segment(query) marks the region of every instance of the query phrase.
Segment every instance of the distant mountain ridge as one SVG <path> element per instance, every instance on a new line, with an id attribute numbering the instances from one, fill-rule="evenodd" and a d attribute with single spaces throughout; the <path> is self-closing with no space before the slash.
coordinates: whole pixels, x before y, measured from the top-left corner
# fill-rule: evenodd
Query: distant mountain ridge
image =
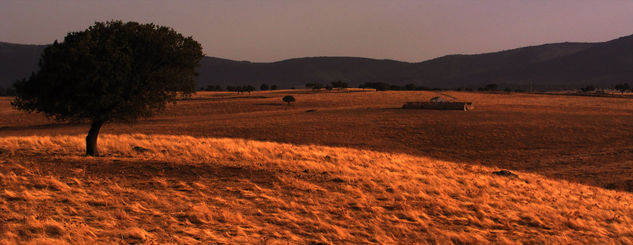
<path id="1" fill-rule="evenodd" d="M 403 85 L 411 83 L 421 86 L 443 88 L 476 88 L 491 83 L 496 83 L 503 87 L 526 89 L 530 86 L 541 89 L 567 89 L 590 85 L 601 87 L 610 87 L 614 84 L 626 82 L 633 83 L 633 34 L 606 42 L 596 43 L 557 43 L 526 47 L 489 53 L 466 55 L 449 55 L 417 63 L 354 57 L 312 57 L 298 58 L 266 63 L 239 61 L 204 56 L 199 69 L 198 86 L 203 87 L 209 85 L 244 85 L 275 84 L 282 88 L 300 87 L 309 82 L 327 83 L 339 80 L 347 82 L 353 86 L 368 82 L 383 82 L 396 85 Z M 0 86 L 7 87 L 17 79 L 26 77 L 37 68 L 39 55 L 46 45 L 27 45 L 0 43 Z"/>
<path id="2" fill-rule="evenodd" d="M 28 77 L 30 74 L 38 69 L 38 62 L 42 52 L 47 45 L 29 45 L 8 43 L 0 42 L 0 87 L 9 87 L 18 79 Z"/>

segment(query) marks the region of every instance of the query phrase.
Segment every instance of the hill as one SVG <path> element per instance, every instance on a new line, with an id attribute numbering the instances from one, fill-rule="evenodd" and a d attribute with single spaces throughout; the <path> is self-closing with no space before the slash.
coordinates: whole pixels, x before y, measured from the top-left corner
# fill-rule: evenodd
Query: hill
<path id="1" fill-rule="evenodd" d="M 398 243 L 510 244 L 633 243 L 633 195 L 564 181 L 551 180 L 535 174 L 516 172 L 517 178 L 492 174 L 495 168 L 454 163 L 407 155 L 311 145 L 295 145 L 237 139 L 197 138 L 186 136 L 134 135 L 103 135 L 100 142 L 107 156 L 99 158 L 82 156 L 83 135 L 78 136 L 6 137 L 0 139 L 1 151 L 0 183 L 3 187 L 0 197 L 0 240 L 7 242 L 56 243 L 257 243 L 340 243 L 373 244 Z"/>
<path id="2" fill-rule="evenodd" d="M 270 63 L 239 62 L 215 58 L 208 58 L 203 61 L 199 85 L 220 84 L 256 84 L 261 83 L 278 84 L 284 87 L 302 87 L 305 83 L 317 81 L 324 83 L 338 80 L 349 81 L 354 86 L 367 82 L 384 82 L 400 86 L 410 83 L 429 87 L 448 88 L 476 88 L 491 83 L 496 83 L 503 87 L 527 89 L 531 86 L 536 89 L 573 89 L 591 84 L 600 87 L 612 87 L 615 83 L 633 82 L 633 35 L 602 43 L 559 43 L 519 48 L 497 52 L 471 55 L 450 55 L 418 63 L 410 63 L 391 60 L 380 60 L 351 57 L 313 57 L 293 59 Z"/>
<path id="3" fill-rule="evenodd" d="M 323 83 L 340 80 L 347 81 L 352 80 L 354 85 L 364 82 L 391 81 L 400 81 L 408 79 L 407 74 L 402 72 L 411 70 L 414 64 L 391 60 L 380 60 L 352 57 L 312 57 L 292 59 L 270 63 L 263 63 L 239 62 L 207 57 L 201 63 L 199 83 L 202 86 L 210 84 L 235 84 L 240 85 L 266 83 L 271 84 L 277 84 L 284 88 L 296 87 L 303 88 L 306 83 L 317 81 Z"/>
<path id="4" fill-rule="evenodd" d="M 46 45 L 28 45 L 16 44 L 0 42 L 0 87 L 8 87 L 18 79 L 25 78 L 38 69 L 38 60 Z"/>
<path id="5" fill-rule="evenodd" d="M 577 88 L 591 84 L 598 87 L 612 87 L 615 83 L 633 82 L 633 35 L 601 43 L 557 43 L 526 47 L 490 53 L 470 55 L 450 55 L 417 63 L 411 63 L 392 60 L 382 60 L 354 57 L 311 57 L 291 59 L 269 63 L 257 63 L 245 61 L 236 61 L 212 57 L 206 57 L 202 60 L 200 69 L 199 86 L 204 87 L 208 85 L 258 85 L 262 83 L 276 84 L 282 88 L 302 87 L 309 82 L 327 83 L 339 80 L 345 81 L 354 86 L 367 82 L 384 82 L 401 86 L 410 83 L 428 87 L 447 88 L 476 88 L 491 83 L 496 83 L 503 87 L 527 89 L 532 86 L 536 89 L 564 89 Z M 0 43 L 0 63 L 5 67 L 0 70 L 0 86 L 7 86 L 18 78 L 25 77 L 36 68 L 37 53 L 45 46 L 35 46 Z"/>

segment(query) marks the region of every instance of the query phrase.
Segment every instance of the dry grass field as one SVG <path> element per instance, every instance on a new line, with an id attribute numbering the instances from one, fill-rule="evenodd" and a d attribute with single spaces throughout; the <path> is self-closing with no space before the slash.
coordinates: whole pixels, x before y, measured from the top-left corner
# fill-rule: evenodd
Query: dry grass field
<path id="1" fill-rule="evenodd" d="M 475 108 L 472 112 L 398 109 L 407 101 L 425 101 L 440 94 L 433 92 L 394 91 L 380 92 L 328 92 L 290 91 L 255 92 L 250 95 L 225 92 L 199 92 L 192 100 L 179 102 L 160 115 L 133 125 L 121 124 L 106 124 L 101 132 L 108 134 L 149 134 L 188 135 L 196 137 L 224 137 L 298 144 L 309 144 L 347 147 L 374 151 L 403 153 L 442 160 L 533 172 L 549 177 L 607 188 L 633 192 L 633 129 L 633 99 L 523 94 L 498 94 L 455 92 L 441 92 L 459 100 L 473 101 Z M 31 115 L 13 110 L 9 105 L 10 99 L 0 97 L 0 136 L 59 135 L 87 134 L 88 125 L 73 125 L 49 121 L 40 115 Z M 280 98 L 291 93 L 298 101 L 288 107 Z"/>
<path id="2" fill-rule="evenodd" d="M 177 244 L 208 243 L 259 243 L 263 244 L 310 243 L 380 243 L 443 243 L 470 244 L 474 243 L 527 244 L 560 243 L 570 244 L 633 243 L 633 194 L 544 178 L 538 175 L 520 172 L 518 178 L 492 175 L 493 168 L 447 162 L 408 155 L 309 145 L 304 146 L 237 139 L 197 138 L 187 136 L 103 135 L 101 143 L 108 156 L 95 158 L 83 156 L 83 136 L 6 137 L 0 140 L 3 146 L 0 203 L 1 220 L 0 237 L 8 244 L 18 241 L 49 244 L 62 243 L 173 243 Z"/>
<path id="3" fill-rule="evenodd" d="M 56 123 L 36 114 L 26 114 L 12 109 L 7 98 L 0 98 L 0 226 L 0 243 L 123 243 L 326 243 L 508 243 L 581 243 L 633 243 L 633 132 L 633 104 L 631 99 L 524 94 L 500 94 L 441 92 L 464 101 L 472 101 L 475 107 L 472 111 L 403 110 L 399 108 L 405 101 L 424 101 L 439 94 L 432 92 L 376 91 L 319 92 L 297 90 L 240 94 L 220 92 L 199 93 L 190 100 L 180 101 L 156 117 L 130 125 L 112 123 L 104 126 L 99 144 L 105 156 L 95 158 L 82 156 L 87 125 Z M 492 175 L 498 169 L 511 169 L 519 178 Z M 298 100 L 289 107 L 280 100 L 288 93 Z"/>

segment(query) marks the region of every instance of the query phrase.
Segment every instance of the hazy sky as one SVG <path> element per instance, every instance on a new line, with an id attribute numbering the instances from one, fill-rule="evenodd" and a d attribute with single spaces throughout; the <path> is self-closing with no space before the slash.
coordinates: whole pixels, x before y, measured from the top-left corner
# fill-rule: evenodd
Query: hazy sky
<path id="1" fill-rule="evenodd" d="M 68 32 L 83 30 L 95 22 L 116 19 L 127 21 L 150 22 L 171 27 L 187 36 L 192 36 L 202 44 L 206 55 L 231 59 L 268 62 L 290 58 L 312 56 L 352 56 L 409 61 L 420 61 L 449 54 L 488 52 L 546 43 L 567 41 L 590 42 L 605 41 L 633 33 L 633 0 L 457 0 L 401 1 L 397 0 L 331 1 L 321 0 L 307 1 L 295 0 L 211 1 L 122 1 L 116 0 L 100 1 L 76 0 L 70 1 L 0 0 L 0 41 L 19 43 L 43 44 L 62 39 Z"/>

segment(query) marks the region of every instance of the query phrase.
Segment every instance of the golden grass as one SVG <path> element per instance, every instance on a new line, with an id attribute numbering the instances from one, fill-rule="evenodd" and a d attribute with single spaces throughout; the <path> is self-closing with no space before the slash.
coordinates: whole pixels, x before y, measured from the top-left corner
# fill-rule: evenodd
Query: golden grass
<path id="1" fill-rule="evenodd" d="M 56 243 L 265 243 L 275 244 L 296 243 L 406 243 L 497 243 L 504 244 L 527 243 L 574 243 L 585 244 L 608 243 L 633 243 L 633 194 L 551 179 L 534 174 L 517 171 L 519 178 L 509 178 L 490 174 L 497 168 L 454 163 L 416 156 L 337 147 L 286 144 L 237 139 L 136 134 L 132 135 L 101 135 L 99 144 L 106 157 L 82 157 L 84 136 L 5 137 L 0 139 L 0 226 L 0 242 L 7 244 L 19 242 L 39 244 Z"/>
<path id="2" fill-rule="evenodd" d="M 250 95 L 224 92 L 199 92 L 191 100 L 178 102 L 175 106 L 169 105 L 166 111 L 150 119 L 141 121 L 132 126 L 116 123 L 107 123 L 101 133 L 114 134 L 128 134 L 132 133 L 182 135 L 209 138 L 221 138 L 225 137 L 280 142 L 304 145 L 312 144 L 352 148 L 385 152 L 396 152 L 457 162 L 462 162 L 536 173 L 552 178 L 567 180 L 600 187 L 633 192 L 633 138 L 633 131 L 629 129 L 633 122 L 633 104 L 630 99 L 514 93 L 476 93 L 447 91 L 439 92 L 466 101 L 472 101 L 477 109 L 470 111 L 404 110 L 398 108 L 408 101 L 425 101 L 440 94 L 433 91 L 389 91 L 343 92 L 337 91 L 316 93 L 304 90 L 258 91 Z M 48 121 L 40 114 L 29 114 L 11 109 L 10 98 L 0 98 L 0 136 L 61 135 L 87 134 L 89 124 L 65 124 Z M 291 106 L 285 105 L 280 99 L 289 93 L 298 100 Z"/>

